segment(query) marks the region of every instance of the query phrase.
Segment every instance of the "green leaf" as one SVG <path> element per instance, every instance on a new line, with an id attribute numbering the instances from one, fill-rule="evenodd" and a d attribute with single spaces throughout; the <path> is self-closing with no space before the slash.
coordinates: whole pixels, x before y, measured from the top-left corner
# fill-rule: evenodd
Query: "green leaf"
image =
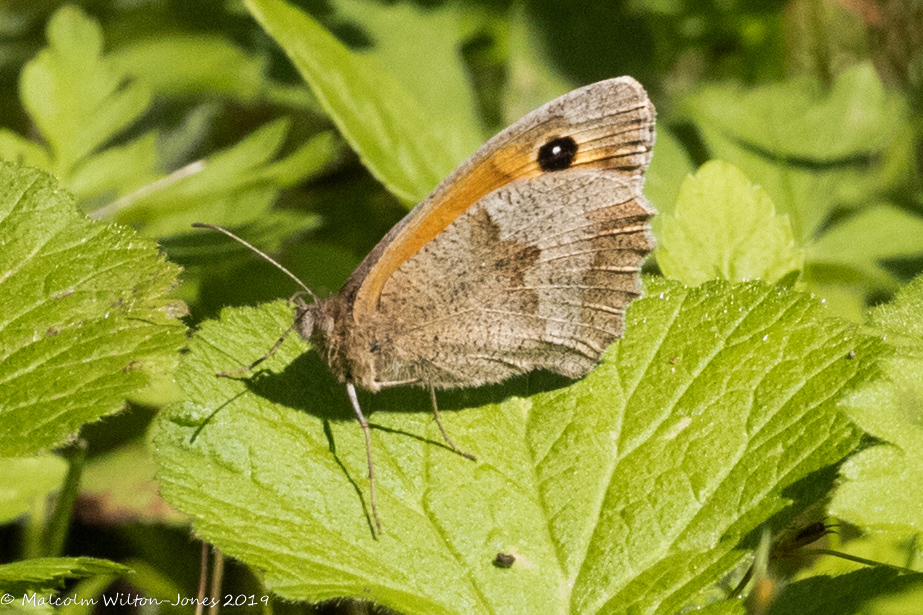
<path id="1" fill-rule="evenodd" d="M 826 538 L 828 553 L 814 553 L 826 545 L 820 542 L 796 550 L 789 555 L 805 565 L 799 567 L 798 578 L 805 579 L 816 577 L 835 577 L 859 570 L 868 569 L 874 563 L 880 564 L 880 568 L 906 573 L 910 569 L 920 569 L 920 552 L 916 543 L 917 533 L 908 534 L 906 530 L 891 532 L 878 529 L 872 533 L 867 533 L 860 536 L 845 536 L 835 531 Z M 777 561 L 782 568 L 793 561 L 788 557 Z M 881 586 L 878 596 L 886 595 L 894 590 Z M 923 580 L 923 575 L 918 580 Z"/>
<path id="2" fill-rule="evenodd" d="M 6 523 L 31 510 L 36 500 L 47 497 L 61 488 L 69 465 L 61 458 L 52 455 L 44 457 L 18 458 L 0 458 L 0 524 Z"/>
<path id="3" fill-rule="evenodd" d="M 147 442 L 135 441 L 96 457 L 87 462 L 81 478 L 80 505 L 84 511 L 82 518 L 96 524 L 111 524 L 131 522 L 152 523 L 181 523 L 187 520 L 168 505 L 160 498 L 158 486 L 154 478 L 157 468 Z"/>
<path id="4" fill-rule="evenodd" d="M 870 62 L 853 67 L 839 75 L 827 91 L 817 79 L 797 78 L 748 91 L 730 87 L 716 87 L 703 94 L 707 103 L 702 109 L 703 115 L 727 131 L 736 139 L 762 150 L 773 152 L 783 157 L 833 162 L 867 154 L 881 149 L 886 145 L 896 118 L 900 118 L 902 107 L 899 98 L 886 91 Z M 743 97 L 735 101 L 734 96 Z"/>
<path id="5" fill-rule="evenodd" d="M 315 134 L 293 152 L 284 158 L 255 171 L 247 180 L 251 182 L 270 182 L 281 187 L 291 187 L 303 181 L 308 177 L 319 173 L 338 159 L 341 153 L 341 144 L 332 132 L 327 131 Z"/>
<path id="6" fill-rule="evenodd" d="M 728 600 L 726 601 L 716 602 L 700 608 L 695 609 L 696 615 L 747 615 L 747 610 L 744 604 L 739 600 Z"/>
<path id="7" fill-rule="evenodd" d="M 38 558 L 0 565 L 0 592 L 5 592 L 21 600 L 24 593 L 32 591 L 39 591 L 63 587 L 66 579 L 85 578 L 97 575 L 122 575 L 132 572 L 128 567 L 106 560 L 84 557 L 74 558 Z M 48 598 L 43 596 L 37 599 Z"/>
<path id="8" fill-rule="evenodd" d="M 55 13 L 47 27 L 49 45 L 25 66 L 21 76 L 20 93 L 23 105 L 47 142 L 48 147 L 30 141 L 7 130 L 0 131 L 0 158 L 45 169 L 55 174 L 87 207 L 92 199 L 126 192 L 154 179 L 157 157 L 155 137 L 153 133 L 103 149 L 144 113 L 151 97 L 143 87 L 127 81 L 125 73 L 114 66 L 109 56 L 102 55 L 102 34 L 100 26 L 76 7 L 66 5 Z"/>
<path id="9" fill-rule="evenodd" d="M 123 145 L 112 146 L 89 158 L 75 170 L 73 174 L 67 178 L 67 187 L 82 201 L 84 211 L 92 208 L 92 204 L 87 202 L 94 197 L 109 197 L 130 191 L 156 179 L 155 162 L 158 158 L 158 140 L 155 132 L 150 132 Z"/>
<path id="10" fill-rule="evenodd" d="M 68 597 L 73 599 L 71 603 L 61 605 L 54 610 L 55 615 L 91 615 L 95 612 L 97 604 L 103 602 L 102 596 L 105 591 L 118 577 L 111 575 L 100 575 L 84 579 L 73 585 L 71 596 L 64 597 L 62 601 L 66 601 Z M 137 587 L 134 583 L 136 577 L 132 576 L 133 586 Z"/>
<path id="11" fill-rule="evenodd" d="M 162 570 L 150 564 L 147 560 L 132 558 L 126 562 L 132 568 L 131 585 L 149 599 L 159 601 L 158 610 L 165 615 L 188 615 L 190 606 L 172 606 L 177 600 L 177 596 L 188 596 L 188 588 L 179 584 L 172 577 L 175 571 L 171 569 Z M 158 544 L 161 549 L 168 549 L 169 545 Z"/>
<path id="12" fill-rule="evenodd" d="M 174 97 L 199 95 L 232 97 L 245 101 L 253 101 L 261 91 L 265 78 L 266 60 L 261 57 L 250 56 L 244 50 L 227 39 L 216 35 L 161 35 L 153 38 L 141 39 L 121 48 L 111 55 L 112 63 L 125 73 L 145 82 L 157 96 Z"/>
<path id="13" fill-rule="evenodd" d="M 829 229 L 813 244 L 807 248 L 807 257 L 812 267 L 846 267 L 866 277 L 881 286 L 894 287 L 897 283 L 896 277 L 881 265 L 880 260 L 915 257 L 923 254 L 923 218 L 888 204 L 878 204 L 866 208 Z"/>
<path id="14" fill-rule="evenodd" d="M 298 289 L 291 279 L 272 265 L 233 247 L 230 240 L 222 236 L 216 240 L 223 243 L 209 244 L 218 249 L 223 246 L 227 256 L 218 258 L 202 267 L 187 270 L 186 282 L 190 278 L 199 285 L 198 290 L 197 316 L 205 317 L 215 317 L 228 305 L 253 305 L 292 296 Z M 313 242 L 307 239 L 303 241 L 287 241 L 278 256 L 281 263 L 320 296 L 328 296 L 340 288 L 359 263 L 360 259 L 354 253 L 335 246 Z"/>
<path id="15" fill-rule="evenodd" d="M 231 240 L 217 232 L 210 232 L 191 228 L 188 232 L 171 236 L 162 241 L 161 246 L 167 253 L 172 261 L 186 268 L 212 265 L 219 263 L 223 265 L 246 262 L 254 260 L 254 254 L 249 248 Z M 319 216 L 304 212 L 284 210 L 275 210 L 250 223 L 231 229 L 234 233 L 268 253 L 277 252 L 285 240 L 290 238 L 292 234 L 312 229 L 319 224 Z"/>
<path id="16" fill-rule="evenodd" d="M 373 44 L 362 56 L 371 57 L 403 86 L 427 111 L 445 148 L 457 162 L 471 155 L 484 141 L 475 97 L 468 69 L 462 58 L 466 20 L 471 20 L 475 12 L 471 7 L 453 3 L 424 7 L 414 3 L 381 3 L 364 0 L 332 0 L 338 20 L 355 21 L 371 39 Z"/>
<path id="17" fill-rule="evenodd" d="M 0 129 L 0 159 L 19 164 L 44 168 L 50 168 L 51 162 L 48 152 L 42 146 L 6 129 Z"/>
<path id="18" fill-rule="evenodd" d="M 923 583 L 917 579 L 915 585 L 910 586 L 910 583 L 902 587 L 898 586 L 891 595 L 887 595 L 875 600 L 867 611 L 876 615 L 912 615 L 919 609 L 919 605 L 923 603 Z"/>
<path id="19" fill-rule="evenodd" d="M 665 275 L 694 285 L 712 279 L 723 279 L 734 281 L 757 279 L 776 281 L 793 271 L 799 271 L 803 264 L 803 256 L 796 246 L 787 216 L 777 216 L 770 197 L 760 188 L 751 184 L 743 173 L 732 165 L 717 160 L 704 164 L 695 175 L 687 178 L 682 184 L 673 215 L 660 215 L 659 221 L 657 261 Z"/>
<path id="20" fill-rule="evenodd" d="M 219 97 L 236 100 L 249 104 L 263 102 L 316 113 L 323 113 L 309 89 L 302 84 L 290 84 L 273 81 L 269 75 L 269 63 L 264 54 L 254 55 L 224 36 L 213 34 L 179 34 L 171 32 L 129 42 L 113 52 L 110 57 L 115 65 L 126 74 L 145 83 L 156 97 L 180 99 L 184 102 L 194 96 L 214 100 Z"/>
<path id="21" fill-rule="evenodd" d="M 919 277 L 902 289 L 891 304 L 881 306 L 872 311 L 869 318 L 870 324 L 884 331 L 887 338 L 898 346 L 898 354 L 884 363 L 887 378 L 879 380 L 850 395 L 844 402 L 848 414 L 862 429 L 888 443 L 865 450 L 850 459 L 842 468 L 843 482 L 837 491 L 830 508 L 832 514 L 864 528 L 902 530 L 918 533 L 923 531 L 923 508 L 919 485 L 923 484 L 923 343 L 923 277 Z"/>
<path id="22" fill-rule="evenodd" d="M 355 55 L 308 15 L 281 0 L 246 0 L 247 8 L 285 51 L 316 95 L 346 140 L 357 153 L 365 166 L 396 196 L 408 203 L 420 201 L 460 162 L 442 140 L 438 123 L 427 115 L 416 100 L 404 90 L 397 80 L 373 60 Z"/>
<path id="23" fill-rule="evenodd" d="M 285 158 L 272 161 L 282 148 L 289 129 L 289 121 L 283 118 L 269 123 L 228 149 L 224 150 L 94 212 L 95 217 L 112 217 L 118 222 L 135 226 L 148 236 L 161 237 L 188 232 L 192 222 L 203 221 L 228 227 L 250 224 L 266 217 L 282 189 L 293 185 L 321 172 L 339 156 L 340 148 L 333 134 L 328 131 L 314 136 Z"/>
<path id="24" fill-rule="evenodd" d="M 830 315 L 847 319 L 855 323 L 864 322 L 867 305 L 866 300 L 866 294 L 862 284 L 864 280 L 853 270 L 834 270 L 830 268 L 816 267 L 808 262 L 802 279 L 813 294 L 824 299 L 830 310 Z M 838 274 L 842 274 L 844 278 L 837 278 Z"/>
<path id="25" fill-rule="evenodd" d="M 823 318 L 823 308 L 809 296 L 760 284 L 712 283 L 693 290 L 658 278 L 646 281 L 647 297 L 630 306 L 625 338 L 612 346 L 597 369 L 576 383 L 536 372 L 503 385 L 439 394 L 444 424 L 458 444 L 478 456 L 474 464 L 444 446 L 430 415 L 428 394 L 412 388 L 359 396 L 371 420 L 379 508 L 386 532 L 378 541 L 371 535 L 363 438 L 342 388 L 304 344 L 290 337 L 254 377 L 218 378 L 214 373 L 247 364 L 263 353 L 292 322 L 292 309 L 281 301 L 261 308 L 225 310 L 222 321 L 204 323 L 177 378 L 189 399 L 157 417 L 155 446 L 164 498 L 194 518 L 195 531 L 233 557 L 265 571 L 265 584 L 283 598 L 316 601 L 352 595 L 407 613 L 573 613 L 675 612 L 733 567 L 757 540 L 761 523 L 780 528 L 830 488 L 833 465 L 856 446 L 859 434 L 837 410 L 840 395 L 873 375 L 884 344 L 839 321 Z M 517 557 L 509 570 L 491 565 L 500 551 Z"/>
<path id="26" fill-rule="evenodd" d="M 28 455 L 64 442 L 84 424 L 120 410 L 126 396 L 146 385 L 151 374 L 169 373 L 175 366 L 178 350 L 184 342 L 185 327 L 176 319 L 184 313 L 184 306 L 166 296 L 176 281 L 178 268 L 166 263 L 153 244 L 138 238 L 132 230 L 88 220 L 74 208 L 73 198 L 59 189 L 55 181 L 42 172 L 2 163 L 0 169 L 0 299 L 4 307 L 0 319 L 0 455 Z"/>
<path id="27" fill-rule="evenodd" d="M 528 10 L 526 3 L 514 3 L 511 12 L 508 39 L 508 82 L 504 92 L 504 109 L 507 122 L 511 123 L 537 107 L 573 89 L 578 85 L 564 75 L 555 65 L 555 54 L 549 51 L 541 35 L 541 30 Z"/>
<path id="28" fill-rule="evenodd" d="M 769 615 L 828 615 L 833 613 L 844 615 L 878 614 L 882 612 L 872 606 L 883 596 L 899 596 L 904 592 L 919 587 L 923 579 L 923 574 L 915 575 L 902 575 L 895 570 L 884 568 L 868 568 L 834 576 L 817 576 L 801 580 L 784 587 L 765 613 Z M 911 613 L 917 610 L 905 612 Z"/>
<path id="29" fill-rule="evenodd" d="M 862 64 L 845 71 L 836 78 L 831 89 L 825 90 L 818 81 L 805 77 L 746 90 L 736 86 L 717 86 L 701 89 L 686 100 L 688 108 L 713 156 L 733 163 L 766 190 L 781 212 L 790 217 L 797 238 L 802 242 L 810 240 L 835 206 L 865 201 L 882 180 L 875 175 L 874 157 L 879 156 L 907 129 L 902 100 L 883 88 L 871 64 Z"/>
<path id="30" fill-rule="evenodd" d="M 54 14 L 47 26 L 49 46 L 38 54 L 23 70 L 20 87 L 23 104 L 51 147 L 54 164 L 51 171 L 66 181 L 79 163 L 137 120 L 147 109 L 150 99 L 148 91 L 137 83 L 125 83 L 125 77 L 102 52 L 103 40 L 100 26 L 75 6 L 64 6 Z"/>
<path id="31" fill-rule="evenodd" d="M 673 214 L 683 181 L 695 170 L 687 152 L 669 130 L 661 126 L 657 130 L 651 163 L 646 175 L 644 193 L 660 214 Z"/>
<path id="32" fill-rule="evenodd" d="M 923 252 L 923 219 L 891 205 L 885 203 L 871 206 L 835 225 L 808 249 L 809 258 L 816 262 L 857 264 L 876 263 L 880 260 L 918 256 Z"/>

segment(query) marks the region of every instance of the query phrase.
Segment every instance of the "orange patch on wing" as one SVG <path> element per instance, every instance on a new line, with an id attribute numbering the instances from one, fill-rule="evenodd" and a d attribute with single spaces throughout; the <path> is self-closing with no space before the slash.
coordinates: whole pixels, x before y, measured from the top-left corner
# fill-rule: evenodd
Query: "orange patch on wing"
<path id="1" fill-rule="evenodd" d="M 426 205 L 426 211 L 409 222 L 395 238 L 369 272 L 362 284 L 354 305 L 354 313 L 373 311 L 384 285 L 394 272 L 485 195 L 515 180 L 537 176 L 542 172 L 537 163 L 529 158 L 532 147 L 530 142 L 528 151 L 513 144 L 508 149 L 495 151 L 494 155 L 474 167 L 466 174 L 455 181 L 450 189 Z"/>

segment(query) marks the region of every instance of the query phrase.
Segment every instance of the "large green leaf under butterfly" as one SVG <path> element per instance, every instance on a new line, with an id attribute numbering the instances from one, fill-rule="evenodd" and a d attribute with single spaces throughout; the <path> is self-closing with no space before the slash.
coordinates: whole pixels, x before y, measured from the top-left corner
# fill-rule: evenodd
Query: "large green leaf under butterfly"
<path id="1" fill-rule="evenodd" d="M 810 296 L 762 284 L 711 283 L 692 289 L 661 280 L 646 281 L 647 297 L 630 306 L 625 338 L 614 344 L 595 371 L 576 383 L 537 373 L 497 386 L 439 394 L 446 428 L 460 446 L 478 456 L 475 464 L 446 449 L 432 421 L 425 391 L 405 389 L 366 396 L 361 402 L 370 415 L 384 536 L 374 540 L 368 512 L 364 445 L 342 388 L 300 341 L 290 338 L 254 377 L 218 378 L 214 373 L 253 361 L 291 324 L 291 309 L 281 302 L 256 309 L 226 310 L 221 322 L 207 322 L 191 343 L 191 353 L 177 379 L 189 397 L 158 420 L 156 446 L 164 498 L 195 519 L 195 531 L 230 555 L 265 571 L 265 584 L 284 598 L 314 601 L 355 596 L 407 613 L 672 613 L 685 606 L 756 544 L 763 524 L 778 530 L 830 488 L 834 464 L 855 447 L 859 434 L 836 409 L 841 394 L 872 377 L 885 346 L 842 322 L 824 317 L 824 308 Z M 509 570 L 491 564 L 499 552 L 516 557 Z"/>

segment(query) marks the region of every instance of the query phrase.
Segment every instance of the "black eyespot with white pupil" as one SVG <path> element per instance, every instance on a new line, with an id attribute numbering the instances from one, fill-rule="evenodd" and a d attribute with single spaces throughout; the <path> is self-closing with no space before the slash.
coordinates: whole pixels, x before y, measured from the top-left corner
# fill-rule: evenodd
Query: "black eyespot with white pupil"
<path id="1" fill-rule="evenodd" d="M 577 144 L 572 137 L 567 136 L 565 137 L 557 137 L 544 144 L 538 151 L 537 161 L 540 167 L 544 171 L 557 171 L 569 168 L 572 164 L 577 152 L 578 148 Z"/>

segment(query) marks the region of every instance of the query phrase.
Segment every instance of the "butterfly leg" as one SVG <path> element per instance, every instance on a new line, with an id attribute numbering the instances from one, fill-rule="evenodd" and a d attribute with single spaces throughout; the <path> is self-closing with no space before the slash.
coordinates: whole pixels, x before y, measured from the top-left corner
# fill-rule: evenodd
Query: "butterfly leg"
<path id="1" fill-rule="evenodd" d="M 473 455 L 459 448 L 452 440 L 444 428 L 441 422 L 434 388 L 431 385 L 429 388 L 430 392 L 434 417 L 436 423 L 445 441 L 453 451 L 471 460 L 476 461 L 476 457 Z"/>
<path id="2" fill-rule="evenodd" d="M 236 369 L 219 372 L 217 375 L 221 377 L 227 377 L 237 375 L 251 371 L 257 366 L 274 355 L 298 324 L 297 319 L 294 324 L 289 327 L 283 334 L 265 354 L 250 364 Z"/>
<path id="3" fill-rule="evenodd" d="M 377 511 L 375 492 L 375 485 L 374 470 L 369 426 L 366 418 L 363 413 L 359 404 L 355 388 L 352 382 L 347 382 L 346 387 L 347 393 L 361 427 L 364 433 L 368 467 L 370 490 L 370 507 L 378 535 L 382 535 L 382 526 Z"/>

